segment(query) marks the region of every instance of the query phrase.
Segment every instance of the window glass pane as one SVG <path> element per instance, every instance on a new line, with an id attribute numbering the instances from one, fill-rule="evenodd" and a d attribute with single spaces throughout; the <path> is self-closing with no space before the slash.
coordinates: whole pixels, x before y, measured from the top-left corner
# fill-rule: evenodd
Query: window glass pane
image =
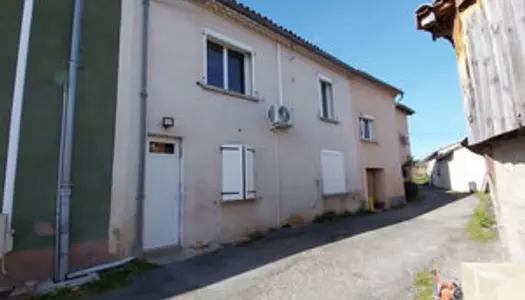
<path id="1" fill-rule="evenodd" d="M 223 47 L 220 45 L 210 41 L 207 41 L 207 84 L 218 87 L 224 88 L 224 81 L 223 52 Z"/>
<path id="2" fill-rule="evenodd" d="M 329 117 L 329 113 L 328 94 L 328 86 L 326 82 L 322 81 L 320 81 L 321 87 L 321 95 L 322 113 L 322 117 L 327 118 Z"/>
<path id="3" fill-rule="evenodd" d="M 364 131 L 364 138 L 370 140 L 372 140 L 372 120 L 369 120 L 365 119 L 364 122 L 365 122 Z"/>
<path id="4" fill-rule="evenodd" d="M 326 95 L 329 110 L 328 111 L 328 117 L 330 118 L 334 118 L 334 112 L 333 93 L 333 89 L 332 84 L 328 83 L 326 83 L 326 87 L 327 97 Z"/>
<path id="5" fill-rule="evenodd" d="M 174 154 L 174 144 L 172 143 L 152 142 L 150 142 L 149 145 L 149 152 L 152 153 L 172 154 Z"/>
<path id="6" fill-rule="evenodd" d="M 228 50 L 228 89 L 240 93 L 245 93 L 245 71 L 244 60 L 245 56 L 241 53 L 232 50 Z"/>

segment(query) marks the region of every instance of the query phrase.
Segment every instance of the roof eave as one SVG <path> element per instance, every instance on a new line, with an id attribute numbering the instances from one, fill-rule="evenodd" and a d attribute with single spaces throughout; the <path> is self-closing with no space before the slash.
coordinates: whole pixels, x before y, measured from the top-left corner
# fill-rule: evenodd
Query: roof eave
<path id="1" fill-rule="evenodd" d="M 363 71 L 357 69 L 351 66 L 323 50 L 319 47 L 307 41 L 291 31 L 286 29 L 283 27 L 278 25 L 270 19 L 242 4 L 241 4 L 234 0 L 215 0 L 219 3 L 253 20 L 280 35 L 304 47 L 310 51 L 324 58 L 354 74 L 364 78 L 389 90 L 395 94 L 403 94 L 402 90 Z"/>
<path id="2" fill-rule="evenodd" d="M 411 116 L 415 114 L 415 111 L 409 107 L 405 105 L 400 103 L 396 103 L 396 109 L 404 113 L 409 116 Z"/>

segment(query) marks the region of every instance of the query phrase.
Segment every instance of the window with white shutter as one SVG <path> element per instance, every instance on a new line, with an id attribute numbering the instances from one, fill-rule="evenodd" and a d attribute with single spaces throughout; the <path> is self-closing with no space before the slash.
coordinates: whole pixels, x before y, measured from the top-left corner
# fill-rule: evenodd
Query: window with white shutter
<path id="1" fill-rule="evenodd" d="M 254 177 L 254 155 L 255 151 L 252 147 L 235 144 L 221 145 L 222 165 L 222 190 L 221 195 L 223 201 L 252 200 L 256 198 L 255 182 Z"/>
<path id="2" fill-rule="evenodd" d="M 322 177 L 323 187 L 323 195 L 333 195 L 342 194 L 347 192 L 345 171 L 343 155 L 342 152 L 336 151 L 327 150 L 323 150 L 321 154 Z"/>

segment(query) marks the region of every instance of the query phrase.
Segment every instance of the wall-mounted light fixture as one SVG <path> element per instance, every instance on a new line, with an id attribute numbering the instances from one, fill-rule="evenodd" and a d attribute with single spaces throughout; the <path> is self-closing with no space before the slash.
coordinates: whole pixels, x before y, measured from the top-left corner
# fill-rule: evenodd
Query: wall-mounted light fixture
<path id="1" fill-rule="evenodd" d="M 162 126 L 165 130 L 166 129 L 170 128 L 174 126 L 174 118 L 172 117 L 162 117 Z"/>

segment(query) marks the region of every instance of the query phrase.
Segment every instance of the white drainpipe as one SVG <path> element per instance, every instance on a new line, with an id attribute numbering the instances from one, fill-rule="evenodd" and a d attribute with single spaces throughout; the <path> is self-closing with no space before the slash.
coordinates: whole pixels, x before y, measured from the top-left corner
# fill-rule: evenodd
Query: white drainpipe
<path id="1" fill-rule="evenodd" d="M 23 102 L 27 65 L 29 44 L 34 4 L 34 0 L 25 0 L 24 5 L 20 32 L 18 53 L 14 87 L 13 92 L 12 105 L 10 118 L 10 122 L 8 146 L 6 161 L 4 182 L 2 214 L 3 213 L 8 215 L 8 228 L 11 229 L 14 197 L 15 180 L 16 176 L 19 147 L 21 121 Z"/>

